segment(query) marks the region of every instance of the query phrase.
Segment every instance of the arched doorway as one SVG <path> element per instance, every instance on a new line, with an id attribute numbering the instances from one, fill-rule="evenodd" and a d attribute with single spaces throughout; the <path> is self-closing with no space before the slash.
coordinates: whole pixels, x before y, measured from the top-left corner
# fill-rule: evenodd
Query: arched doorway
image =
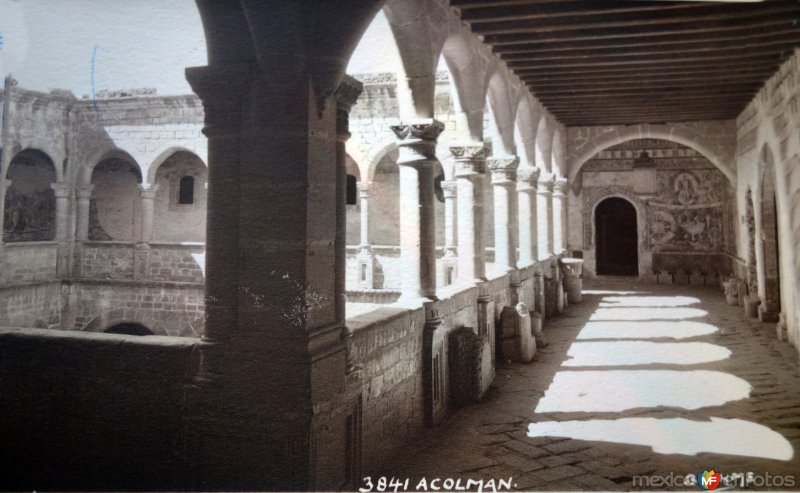
<path id="1" fill-rule="evenodd" d="M 632 204 L 623 198 L 611 197 L 600 202 L 595 209 L 596 259 L 596 271 L 598 275 L 638 275 L 638 243 L 636 210 Z"/>

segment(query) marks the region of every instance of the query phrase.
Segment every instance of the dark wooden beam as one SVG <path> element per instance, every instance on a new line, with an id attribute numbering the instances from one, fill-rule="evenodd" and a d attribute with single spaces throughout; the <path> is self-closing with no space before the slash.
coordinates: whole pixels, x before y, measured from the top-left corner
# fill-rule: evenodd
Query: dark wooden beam
<path id="1" fill-rule="evenodd" d="M 477 22 L 483 23 L 490 22 L 541 19 L 552 19 L 564 16 L 572 18 L 600 15 L 647 12 L 652 11 L 664 12 L 670 10 L 685 12 L 689 12 L 695 9 L 701 9 L 708 5 L 697 2 L 645 2 L 611 1 L 599 2 L 595 0 L 584 0 L 574 2 L 522 3 L 502 6 L 495 4 L 488 6 L 463 10 L 461 14 L 462 20 L 472 23 Z"/>
<path id="2" fill-rule="evenodd" d="M 692 73 L 702 77 L 705 70 L 712 71 L 728 71 L 733 72 L 753 70 L 769 70 L 773 72 L 780 64 L 782 60 L 757 60 L 744 63 L 733 63 L 729 61 L 715 62 L 682 63 L 670 64 L 666 63 L 656 66 L 639 66 L 633 65 L 629 66 L 584 68 L 577 69 L 573 68 L 557 69 L 542 67 L 517 68 L 513 72 L 521 77 L 544 78 L 554 78 L 589 77 L 614 75 L 618 76 L 633 75 L 683 74 Z"/>
<path id="3" fill-rule="evenodd" d="M 674 65 L 703 63 L 710 62 L 727 62 L 733 64 L 747 64 L 753 61 L 762 61 L 770 56 L 773 61 L 778 62 L 784 57 L 779 53 L 769 51 L 753 53 L 749 52 L 740 53 L 735 51 L 726 53 L 715 53 L 699 55 L 673 55 L 666 57 L 656 57 L 626 60 L 620 60 L 603 57 L 595 57 L 585 61 L 565 62 L 535 62 L 511 61 L 507 62 L 508 67 L 516 71 L 515 69 L 534 68 L 545 70 L 577 68 L 596 68 L 600 67 L 611 68 L 623 66 L 633 66 L 640 67 L 652 65 L 661 65 L 665 63 Z"/>
<path id="4" fill-rule="evenodd" d="M 559 80 L 550 80 L 544 79 L 532 81 L 521 78 L 529 87 L 534 88 L 538 91 L 544 93 L 554 90 L 581 90 L 585 89 L 596 90 L 612 89 L 622 87 L 638 87 L 642 85 L 677 85 L 685 87 L 698 86 L 704 86 L 710 83 L 722 83 L 733 84 L 756 83 L 761 84 L 772 73 L 766 72 L 740 73 L 729 73 L 717 73 L 697 74 L 688 76 L 684 75 L 644 76 L 617 77 L 576 80 L 563 79 Z"/>
<path id="5" fill-rule="evenodd" d="M 727 23 L 735 21 L 743 21 L 750 22 L 753 18 L 770 14 L 775 15 L 794 16 L 800 14 L 800 6 L 794 2 L 773 1 L 755 5 L 735 5 L 715 3 L 697 6 L 688 13 L 681 11 L 658 10 L 632 13 L 599 13 L 589 17 L 575 16 L 493 22 L 469 22 L 473 32 L 483 35 L 501 35 L 527 33 L 549 33 L 561 31 L 569 32 L 590 29 L 614 30 L 633 27 L 646 30 L 670 29 L 674 26 L 688 26 L 696 24 L 704 24 Z"/>
<path id="6" fill-rule="evenodd" d="M 569 88 L 553 88 L 544 90 L 540 89 L 535 92 L 536 97 L 543 100 L 547 98 L 572 97 L 593 95 L 598 96 L 610 96 L 644 94 L 651 94 L 655 97 L 674 94 L 705 94 L 712 92 L 717 94 L 734 92 L 741 93 L 754 93 L 763 86 L 760 81 L 744 84 L 716 83 L 706 81 L 699 81 L 692 85 L 678 86 L 655 83 L 644 85 L 630 85 L 626 87 L 587 87 L 579 89 Z"/>

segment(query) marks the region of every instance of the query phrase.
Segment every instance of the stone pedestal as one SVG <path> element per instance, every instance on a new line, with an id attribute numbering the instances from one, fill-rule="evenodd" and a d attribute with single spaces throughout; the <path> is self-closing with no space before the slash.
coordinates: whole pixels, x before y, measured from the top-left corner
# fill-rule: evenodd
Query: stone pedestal
<path id="1" fill-rule="evenodd" d="M 501 346 L 503 355 L 506 360 L 525 363 L 532 361 L 535 355 L 537 346 L 532 327 L 532 319 L 527 306 L 523 303 L 519 303 L 514 307 L 504 307 L 501 314 L 502 334 Z"/>
<path id="2" fill-rule="evenodd" d="M 519 241 L 519 266 L 526 266 L 533 265 L 538 258 L 537 227 L 537 191 L 539 170 L 534 168 L 519 168 L 517 172 L 518 235 Z"/>
<path id="3" fill-rule="evenodd" d="M 542 348 L 547 346 L 548 342 L 546 337 L 543 331 L 543 318 L 541 314 L 533 312 L 530 312 L 531 316 L 533 334 L 535 339 L 537 348 Z"/>
<path id="4" fill-rule="evenodd" d="M 581 259 L 569 258 L 564 258 L 560 260 L 564 275 L 564 281 L 569 303 L 578 303 L 582 301 L 582 270 L 583 260 Z"/>
<path id="5" fill-rule="evenodd" d="M 728 280 L 723 282 L 723 286 L 726 302 L 730 305 L 735 307 L 738 303 L 738 291 L 739 283 L 736 278 L 732 278 Z"/>
<path id="6" fill-rule="evenodd" d="M 458 205 L 458 278 L 467 282 L 480 282 L 486 280 L 485 269 L 483 218 L 483 178 L 485 174 L 487 150 L 481 145 L 451 146 L 451 151 L 455 159 L 455 174 L 457 183 Z"/>

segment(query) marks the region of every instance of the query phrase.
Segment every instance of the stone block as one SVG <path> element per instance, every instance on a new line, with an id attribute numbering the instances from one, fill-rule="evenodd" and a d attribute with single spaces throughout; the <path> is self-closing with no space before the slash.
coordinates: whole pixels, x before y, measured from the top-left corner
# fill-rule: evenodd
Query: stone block
<path id="1" fill-rule="evenodd" d="M 527 363 L 533 360 L 535 355 L 537 346 L 532 327 L 532 319 L 529 311 L 526 305 L 520 303 L 513 307 L 504 307 L 501 313 L 501 350 L 504 358 L 513 361 Z"/>

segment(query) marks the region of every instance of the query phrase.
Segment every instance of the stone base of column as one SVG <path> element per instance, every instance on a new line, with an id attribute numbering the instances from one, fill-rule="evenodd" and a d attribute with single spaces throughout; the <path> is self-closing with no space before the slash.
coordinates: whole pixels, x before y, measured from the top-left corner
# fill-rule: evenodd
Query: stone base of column
<path id="1" fill-rule="evenodd" d="M 776 336 L 778 340 L 784 342 L 788 341 L 788 328 L 786 322 L 784 313 L 780 313 L 779 320 L 776 325 Z"/>
<path id="2" fill-rule="evenodd" d="M 780 320 L 780 312 L 770 307 L 763 303 L 758 305 L 758 312 L 757 316 L 761 322 L 776 323 Z"/>
<path id="3" fill-rule="evenodd" d="M 580 303 L 582 300 L 582 268 L 583 260 L 581 259 L 565 258 L 561 260 L 562 269 L 564 270 L 564 283 L 567 293 L 568 303 Z"/>
<path id="4" fill-rule="evenodd" d="M 532 361 L 536 353 L 537 344 L 532 327 L 532 318 L 527 306 L 523 303 L 518 303 L 515 307 L 505 306 L 501 314 L 501 332 L 502 336 L 501 347 L 504 360 L 526 363 Z"/>
<path id="5" fill-rule="evenodd" d="M 543 331 L 543 319 L 542 315 L 534 312 L 530 312 L 531 314 L 532 330 L 536 343 L 537 348 L 543 348 L 547 346 L 548 342 L 546 337 Z"/>

